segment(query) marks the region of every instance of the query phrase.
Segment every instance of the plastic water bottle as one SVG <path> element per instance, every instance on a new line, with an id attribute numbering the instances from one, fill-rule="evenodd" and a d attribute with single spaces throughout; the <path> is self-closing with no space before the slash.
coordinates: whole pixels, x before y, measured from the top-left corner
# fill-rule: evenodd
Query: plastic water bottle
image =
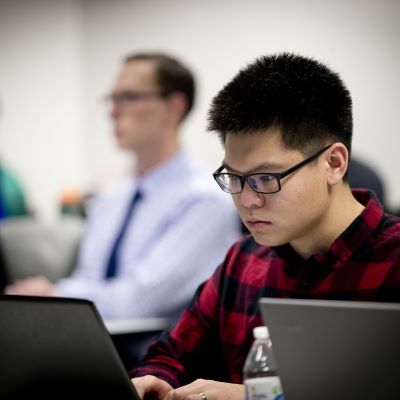
<path id="1" fill-rule="evenodd" d="M 246 400 L 284 400 L 282 392 L 281 383 L 276 368 L 275 362 L 273 358 L 271 342 L 268 331 L 267 326 L 260 326 L 253 329 L 254 341 L 246 359 L 243 370 L 243 374 L 246 393 Z"/>

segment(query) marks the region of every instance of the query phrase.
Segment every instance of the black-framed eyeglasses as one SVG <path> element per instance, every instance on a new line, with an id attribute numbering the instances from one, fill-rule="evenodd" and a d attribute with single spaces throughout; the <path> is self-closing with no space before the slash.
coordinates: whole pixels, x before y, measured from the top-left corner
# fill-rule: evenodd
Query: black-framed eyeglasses
<path id="1" fill-rule="evenodd" d="M 242 192 L 246 181 L 255 192 L 265 194 L 270 194 L 278 192 L 281 190 L 281 180 L 285 177 L 289 175 L 315 159 L 334 144 L 331 144 L 321 149 L 309 157 L 285 171 L 281 173 L 258 173 L 240 176 L 240 175 L 232 173 L 220 172 L 226 167 L 223 165 L 212 174 L 215 180 L 223 191 L 232 194 L 237 194 Z"/>
<path id="2" fill-rule="evenodd" d="M 165 97 L 165 94 L 158 92 L 134 91 L 120 91 L 122 92 L 117 92 L 109 94 L 110 95 L 105 96 L 105 101 L 110 104 L 117 106 L 121 106 L 135 102 L 147 99 L 157 98 L 161 98 Z"/>

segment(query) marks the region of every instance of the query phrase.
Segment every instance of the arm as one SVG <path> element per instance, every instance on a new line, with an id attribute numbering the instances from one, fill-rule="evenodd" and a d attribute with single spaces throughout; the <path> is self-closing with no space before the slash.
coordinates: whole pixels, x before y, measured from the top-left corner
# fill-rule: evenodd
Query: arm
<path id="1" fill-rule="evenodd" d="M 175 327 L 169 332 L 164 332 L 149 349 L 145 358 L 139 362 L 134 370 L 130 372 L 131 377 L 153 375 L 167 382 L 173 387 L 178 387 L 186 384 L 199 377 L 211 379 L 230 381 L 230 378 L 226 372 L 222 350 L 222 345 L 219 332 L 220 306 L 217 287 L 224 267 L 220 266 L 209 280 L 199 287 L 191 304 L 184 312 Z"/>
<path id="2" fill-rule="evenodd" d="M 5 294 L 14 295 L 21 295 L 44 296 L 56 296 L 56 289 L 54 285 L 45 277 L 41 276 L 32 277 L 26 278 L 22 280 L 18 280 L 11 284 L 5 287 L 4 292 Z"/>

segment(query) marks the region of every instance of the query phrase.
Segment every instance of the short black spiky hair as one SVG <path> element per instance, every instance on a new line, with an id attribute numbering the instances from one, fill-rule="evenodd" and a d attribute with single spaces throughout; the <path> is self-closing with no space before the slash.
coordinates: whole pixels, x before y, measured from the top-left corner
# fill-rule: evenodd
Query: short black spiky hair
<path id="1" fill-rule="evenodd" d="M 275 126 L 281 130 L 283 141 L 287 148 L 295 149 L 307 153 L 320 144 L 332 140 L 342 142 L 351 152 L 352 124 L 352 102 L 350 93 L 343 83 L 338 74 L 316 60 L 289 53 L 283 53 L 274 55 L 261 57 L 243 69 L 213 98 L 209 113 L 209 123 L 208 130 L 217 132 L 223 144 L 227 134 L 235 134 L 256 133 Z"/>

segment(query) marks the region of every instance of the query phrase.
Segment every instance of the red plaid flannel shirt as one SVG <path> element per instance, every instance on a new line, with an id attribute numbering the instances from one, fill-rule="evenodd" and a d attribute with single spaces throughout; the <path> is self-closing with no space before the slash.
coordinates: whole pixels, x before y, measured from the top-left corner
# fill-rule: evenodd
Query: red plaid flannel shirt
<path id="1" fill-rule="evenodd" d="M 400 302 L 400 219 L 384 213 L 378 202 L 365 191 L 358 190 L 353 193 L 366 207 L 360 216 L 337 238 L 328 251 L 303 260 L 289 245 L 270 248 L 256 244 L 250 236 L 232 246 L 225 260 L 209 280 L 199 287 L 191 304 L 184 312 L 177 324 L 170 332 L 165 332 L 153 343 L 145 357 L 129 375 L 133 377 L 151 374 L 165 380 L 175 387 L 186 384 L 197 378 L 212 379 L 236 383 L 242 383 L 242 368 L 251 344 L 253 327 L 263 325 L 258 306 L 258 300 L 262 297 L 298 298 Z"/>

